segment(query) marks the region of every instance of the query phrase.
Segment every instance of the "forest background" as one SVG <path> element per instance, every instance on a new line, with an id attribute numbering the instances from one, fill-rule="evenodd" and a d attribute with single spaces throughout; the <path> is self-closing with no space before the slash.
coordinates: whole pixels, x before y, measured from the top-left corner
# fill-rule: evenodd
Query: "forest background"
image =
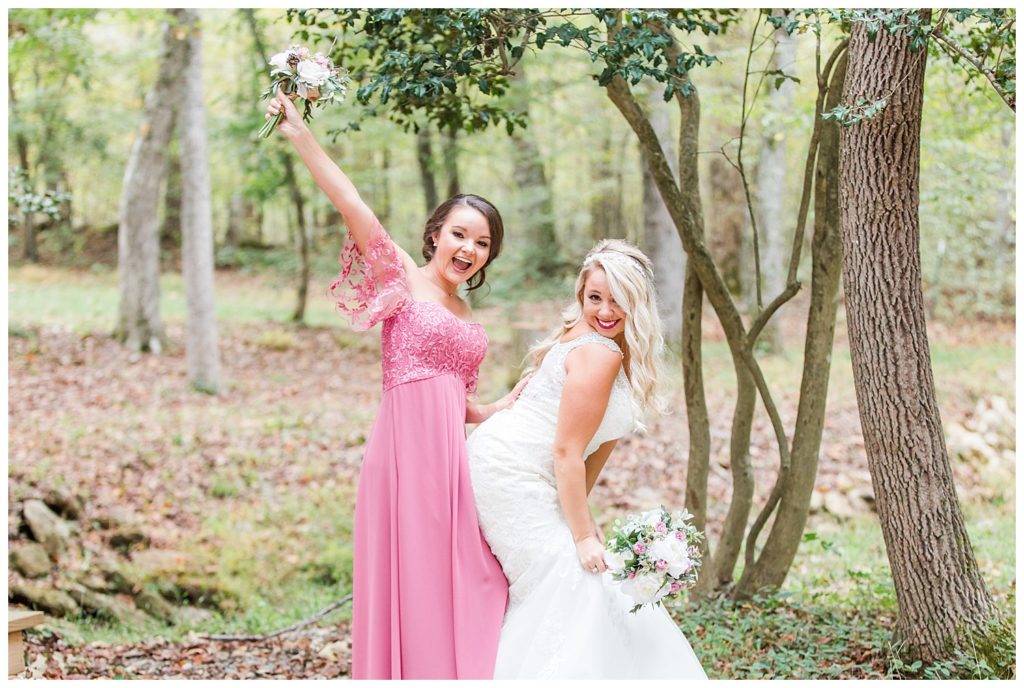
<path id="1" fill-rule="evenodd" d="M 350 528 L 355 475 L 380 392 L 378 335 L 349 332 L 326 297 L 345 229 L 282 140 L 256 140 L 268 77 L 260 54 L 298 42 L 299 19 L 273 9 L 202 11 L 202 80 L 221 369 L 215 395 L 189 384 L 182 240 L 182 137 L 169 142 L 159 207 L 160 315 L 167 332 L 161 353 L 133 351 L 114 336 L 119 314 L 118 237 L 128 162 L 147 116 L 145 101 L 158 79 L 168 14 L 158 10 L 11 10 L 8 15 L 9 217 L 9 598 L 51 612 L 35 634 L 34 676 L 335 676 L 348 671 L 347 608 L 342 604 L 318 623 L 272 639 L 222 640 L 210 635 L 262 635 L 303 620 L 346 596 L 351 576 Z M 633 131 L 592 77 L 598 72 L 584 50 L 536 50 L 510 85 L 504 103 L 529 117 L 525 127 L 443 131 L 416 112 L 409 127 L 365 112 L 352 91 L 343 105 L 317 111 L 312 127 L 398 242 L 413 253 L 429 210 L 453 191 L 480 193 L 502 210 L 507 246 L 472 302 L 492 341 L 480 384 L 483 399 L 495 398 L 516 379 L 526 345 L 556 322 L 582 255 L 600 237 L 628 238 L 664 260 L 683 254 L 651 229 L 666 213 Z M 920 260 L 936 393 L 955 483 L 980 571 L 999 609 L 1013 618 L 1015 602 L 1015 121 L 1000 96 L 942 56 L 930 56 L 924 77 L 920 169 Z M 673 612 L 712 677 L 1002 676 L 1015 661 L 1015 645 L 955 652 L 932 662 L 907 657 L 894 637 L 898 606 L 864 449 L 841 290 L 822 442 L 806 528 L 781 592 L 737 599 L 723 593 Z M 765 284 L 785 272 L 815 118 L 815 41 L 812 31 L 778 34 L 756 10 L 743 10 L 724 32 L 687 38 L 718 60 L 693 76 L 700 94 L 699 172 L 708 247 L 747 322 L 758 314 L 751 221 L 737 162 L 741 130 Z M 594 512 L 603 525 L 632 510 L 686 502 L 688 433 L 677 336 L 668 369 L 674 412 L 624 443 L 593 495 Z M 709 536 L 719 538 L 733 492 L 730 431 L 737 384 L 723 327 L 708 305 L 701 316 L 709 429 L 706 517 Z M 757 352 L 785 424 L 796 418 L 810 290 L 804 289 L 779 311 Z M 749 450 L 756 508 L 766 504 L 779 459 L 771 418 L 760 405 L 752 416 Z M 634 89 L 657 128 L 674 141 L 682 115 L 648 79 Z M 38 537 L 33 511 L 40 502 L 58 518 L 56 541 Z M 843 35 L 839 27 L 825 23 L 821 39 L 827 55 Z M 811 280 L 810 234 L 797 277 Z"/>

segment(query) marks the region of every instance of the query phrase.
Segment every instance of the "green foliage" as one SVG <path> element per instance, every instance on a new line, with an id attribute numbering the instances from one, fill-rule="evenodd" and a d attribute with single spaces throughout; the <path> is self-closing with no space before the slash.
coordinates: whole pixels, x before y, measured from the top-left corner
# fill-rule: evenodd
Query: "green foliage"
<path id="1" fill-rule="evenodd" d="M 9 204 L 22 213 L 43 213 L 55 220 L 61 219 L 63 214 L 61 204 L 72 199 L 72 194 L 65 192 L 47 191 L 40 193 L 35 191 L 28 175 L 28 171 L 20 167 L 16 167 L 9 170 Z"/>
<path id="2" fill-rule="evenodd" d="M 328 40 L 330 30 L 343 36 L 333 54 L 336 63 L 347 65 L 356 81 L 364 82 L 357 91 L 357 99 L 366 107 L 364 117 L 377 114 L 374 102 L 394 121 L 418 131 L 420 116 L 447 130 L 477 131 L 502 123 L 510 136 L 516 127 L 525 127 L 524 116 L 501 103 L 482 102 L 481 96 L 500 98 L 506 93 L 509 77 L 527 51 L 538 51 L 551 44 L 580 50 L 603 69 L 594 77 L 602 88 L 618 75 L 634 85 L 647 76 L 665 85 L 666 101 L 676 93 L 689 94 L 688 71 L 713 64 L 717 60 L 698 45 L 674 58 L 665 53 L 672 41 L 667 32 L 675 29 L 688 33 L 718 34 L 734 17 L 733 10 L 573 10 L 495 9 L 442 10 L 393 9 L 371 10 L 349 9 L 345 10 L 290 10 L 288 16 L 304 28 L 296 34 L 304 40 Z"/>

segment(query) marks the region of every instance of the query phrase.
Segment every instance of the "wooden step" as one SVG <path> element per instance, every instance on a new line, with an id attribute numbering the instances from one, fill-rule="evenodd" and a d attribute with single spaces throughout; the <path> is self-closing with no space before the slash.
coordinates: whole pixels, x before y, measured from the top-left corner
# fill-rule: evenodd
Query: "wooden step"
<path id="1" fill-rule="evenodd" d="M 20 673 L 25 669 L 25 646 L 23 634 L 24 630 L 43 623 L 44 616 L 42 612 L 9 608 L 8 618 L 9 634 L 8 644 L 9 654 L 8 675 L 14 675 Z"/>

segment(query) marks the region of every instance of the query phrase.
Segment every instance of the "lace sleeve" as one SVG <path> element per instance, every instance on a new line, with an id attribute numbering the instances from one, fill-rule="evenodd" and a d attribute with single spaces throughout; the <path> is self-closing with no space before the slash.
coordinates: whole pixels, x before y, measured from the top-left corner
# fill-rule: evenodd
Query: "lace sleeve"
<path id="1" fill-rule="evenodd" d="M 348 317 L 354 330 L 365 331 L 400 311 L 410 300 L 404 267 L 394 244 L 382 226 L 377 222 L 371 233 L 364 256 L 349 233 L 339 257 L 341 271 L 329 288 L 329 295 L 334 300 L 338 311 Z"/>

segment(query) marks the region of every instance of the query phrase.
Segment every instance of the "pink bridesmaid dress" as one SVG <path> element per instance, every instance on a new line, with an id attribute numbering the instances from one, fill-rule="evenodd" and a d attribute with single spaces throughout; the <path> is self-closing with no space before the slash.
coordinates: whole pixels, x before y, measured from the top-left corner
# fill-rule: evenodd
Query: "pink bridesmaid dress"
<path id="1" fill-rule="evenodd" d="M 382 322 L 383 398 L 366 447 L 359 479 L 354 524 L 353 652 L 352 679 L 491 679 L 509 590 L 506 578 L 480 531 L 468 467 L 465 424 L 466 395 L 475 392 L 479 366 L 486 353 L 487 338 L 481 325 L 463 321 L 439 303 L 412 300 L 401 259 L 385 230 L 378 223 L 363 255 L 349 236 L 340 256 L 341 272 L 330 293 L 358 331 Z"/>

